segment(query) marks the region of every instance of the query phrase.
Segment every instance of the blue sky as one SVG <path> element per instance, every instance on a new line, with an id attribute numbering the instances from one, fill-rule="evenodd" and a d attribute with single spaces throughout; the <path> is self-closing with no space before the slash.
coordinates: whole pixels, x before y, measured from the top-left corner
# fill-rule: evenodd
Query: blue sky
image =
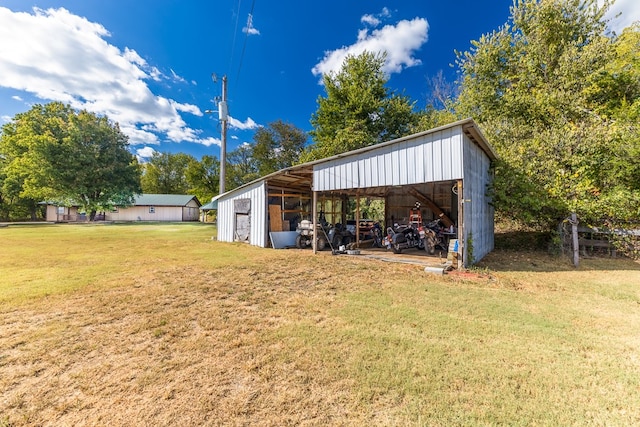
<path id="1" fill-rule="evenodd" d="M 455 0 L 448 2 L 426 0 L 313 2 L 284 0 L 268 2 L 261 0 L 115 0 L 101 1 L 79 0 L 0 0 L 0 124 L 35 104 L 57 100 L 111 117 L 129 137 L 132 151 L 143 160 L 155 151 L 188 153 L 199 159 L 204 153 L 219 156 L 220 128 L 216 115 L 204 114 L 205 110 L 218 109 L 213 99 L 221 94 L 221 83 L 212 81 L 211 73 L 228 76 L 229 124 L 228 152 L 251 140 L 256 128 L 280 119 L 307 131 L 311 129 L 310 119 L 324 90 L 319 83 L 323 73 L 338 69 L 345 55 L 366 50 L 388 52 L 385 70 L 390 77 L 389 88 L 405 94 L 424 108 L 428 94 L 427 79 L 442 70 L 450 81 L 455 79 L 455 51 L 469 50 L 471 41 L 507 22 L 512 0 Z M 640 18 L 640 3 L 636 0 L 617 0 L 611 15 L 622 13 L 611 25 L 617 31 Z"/>

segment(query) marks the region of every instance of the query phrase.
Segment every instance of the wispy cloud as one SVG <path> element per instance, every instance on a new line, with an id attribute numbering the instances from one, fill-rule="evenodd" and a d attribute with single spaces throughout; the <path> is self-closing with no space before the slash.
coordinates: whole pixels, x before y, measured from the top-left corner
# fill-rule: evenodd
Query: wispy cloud
<path id="1" fill-rule="evenodd" d="M 140 162 L 144 162 L 146 160 L 151 158 L 156 151 L 153 147 L 146 146 L 145 147 L 137 149 L 136 152 L 136 156 Z"/>
<path id="2" fill-rule="evenodd" d="M 317 76 L 339 71 L 347 55 L 358 55 L 366 51 L 377 53 L 386 52 L 387 56 L 382 71 L 388 74 L 400 73 L 403 69 L 421 64 L 420 59 L 416 58 L 415 54 L 428 39 L 428 32 L 429 26 L 427 20 L 423 18 L 415 18 L 411 20 L 403 20 L 394 25 L 388 25 L 372 31 L 365 29 L 359 31 L 356 42 L 351 45 L 334 50 L 325 52 L 324 58 L 312 68 L 312 73 Z"/>
<path id="3" fill-rule="evenodd" d="M 133 145 L 154 145 L 159 143 L 160 139 L 173 142 L 189 142 L 207 145 L 216 144 L 216 138 L 202 138 L 200 130 L 190 128 L 180 114 L 204 115 L 198 107 L 154 94 L 148 85 L 148 81 L 168 81 L 180 84 L 189 84 L 172 69 L 167 76 L 151 64 L 134 50 L 126 47 L 122 50 L 106 41 L 110 36 L 109 31 L 101 25 L 71 13 L 65 9 L 45 9 L 34 8 L 32 13 L 16 12 L 0 6 L 0 40 L 11 40 L 11 43 L 0 43 L 0 86 L 26 92 L 45 101 L 61 101 L 79 109 L 84 109 L 107 116 L 118 123 Z"/>
<path id="4" fill-rule="evenodd" d="M 381 24 L 382 20 L 391 16 L 390 12 L 388 8 L 384 7 L 380 13 L 376 14 L 366 14 L 361 17 L 361 22 L 372 27 L 376 27 Z"/>
<path id="5" fill-rule="evenodd" d="M 245 27 L 241 30 L 245 33 L 249 35 L 260 35 L 260 31 L 253 26 L 253 18 L 252 14 L 248 14 L 247 23 Z"/>
<path id="6" fill-rule="evenodd" d="M 234 118 L 230 116 L 229 117 L 229 126 L 240 130 L 251 130 L 259 128 L 260 127 L 262 127 L 256 123 L 253 119 L 249 118 L 243 122 Z"/>
<path id="7" fill-rule="evenodd" d="M 609 28 L 619 34 L 625 28 L 631 25 L 635 22 L 640 22 L 640 2 L 637 0 L 616 0 L 606 16 L 606 18 L 610 19 Z M 603 4 L 603 0 L 597 1 L 601 5 Z"/>

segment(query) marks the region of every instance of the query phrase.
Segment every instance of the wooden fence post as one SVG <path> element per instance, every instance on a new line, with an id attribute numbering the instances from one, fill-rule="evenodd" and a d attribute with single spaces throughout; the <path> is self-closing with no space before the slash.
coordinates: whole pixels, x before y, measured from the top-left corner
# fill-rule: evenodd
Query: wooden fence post
<path id="1" fill-rule="evenodd" d="M 572 213 L 570 223 L 571 221 L 572 235 L 573 257 L 573 263 L 574 267 L 579 267 L 579 250 L 578 227 L 577 213 Z"/>

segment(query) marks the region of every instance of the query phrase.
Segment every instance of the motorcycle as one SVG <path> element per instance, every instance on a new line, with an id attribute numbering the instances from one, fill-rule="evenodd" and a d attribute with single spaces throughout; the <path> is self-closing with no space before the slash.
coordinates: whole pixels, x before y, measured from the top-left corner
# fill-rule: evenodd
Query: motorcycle
<path id="1" fill-rule="evenodd" d="M 395 254 L 400 254 L 405 249 L 425 249 L 425 236 L 426 238 L 425 230 L 421 227 L 415 227 L 406 225 L 402 225 L 395 228 L 389 227 L 387 229 L 387 235 L 384 242 L 388 249 L 392 249 Z"/>
<path id="2" fill-rule="evenodd" d="M 431 255 L 435 254 L 436 248 L 437 246 L 447 251 L 446 244 L 446 240 L 443 233 L 443 229 L 441 225 L 441 221 L 438 217 L 436 219 L 426 224 L 425 231 L 425 244 L 427 252 Z"/>

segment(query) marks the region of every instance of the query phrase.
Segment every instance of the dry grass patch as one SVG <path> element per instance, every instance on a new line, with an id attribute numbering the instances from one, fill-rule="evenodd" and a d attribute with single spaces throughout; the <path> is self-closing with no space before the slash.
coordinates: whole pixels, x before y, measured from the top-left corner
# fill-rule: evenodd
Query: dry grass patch
<path id="1" fill-rule="evenodd" d="M 0 279 L 0 425 L 364 425 L 592 424 L 625 425 L 640 423 L 640 314 L 639 265 L 621 260 L 606 264 L 591 259 L 578 272 L 537 254 L 492 254 L 474 278 L 426 276 L 420 267 L 298 250 L 268 250 L 211 241 L 211 227 L 194 225 L 125 225 L 96 227 L 5 228 L 0 249 L 0 269 L 7 272 Z"/>

